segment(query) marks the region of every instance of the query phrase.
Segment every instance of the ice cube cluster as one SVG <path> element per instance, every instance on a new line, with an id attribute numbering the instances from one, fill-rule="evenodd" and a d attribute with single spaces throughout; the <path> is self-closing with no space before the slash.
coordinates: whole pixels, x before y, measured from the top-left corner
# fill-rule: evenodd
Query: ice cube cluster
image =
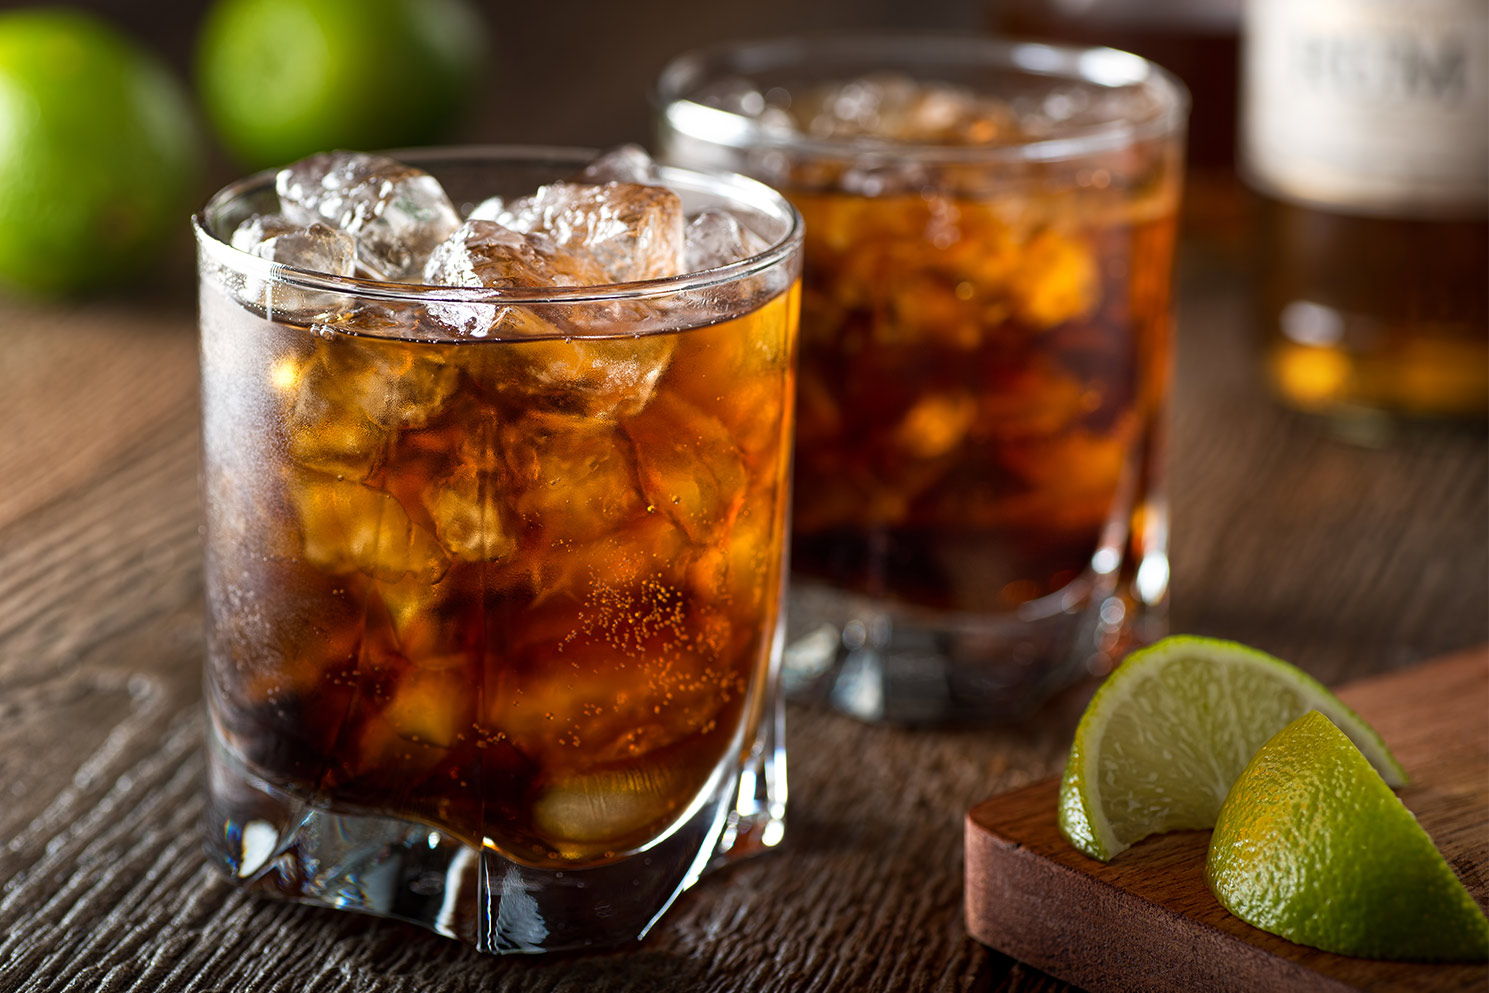
<path id="1" fill-rule="evenodd" d="M 779 87 L 761 89 L 747 79 L 732 77 L 714 82 L 696 97 L 702 103 L 755 119 L 766 127 L 815 137 L 839 139 L 874 138 L 917 143 L 968 145 L 1005 141 L 1023 135 L 1024 117 L 1008 102 L 954 83 L 915 79 L 902 73 L 882 72 L 792 91 Z"/>
<path id="2" fill-rule="evenodd" d="M 595 286 L 665 278 L 725 265 L 764 251 L 767 242 L 727 211 L 709 208 L 687 217 L 680 197 L 661 183 L 660 169 L 640 146 L 626 145 L 603 153 L 571 179 L 544 185 L 526 197 L 485 199 L 464 218 L 433 175 L 383 156 L 341 150 L 311 156 L 281 170 L 275 180 L 279 211 L 247 218 L 229 236 L 233 248 L 288 266 L 325 274 L 443 286 L 509 289 Z M 430 317 L 459 335 L 481 337 L 493 332 L 539 334 L 553 331 L 527 309 L 473 304 L 431 306 Z M 346 298 L 247 279 L 239 295 L 279 320 L 324 321 Z"/>
<path id="3" fill-rule="evenodd" d="M 1154 111 L 1153 96 L 1139 86 L 1109 87 L 1051 77 L 1046 86 L 1031 86 L 1004 96 L 979 91 L 959 83 L 915 78 L 900 72 L 881 72 L 799 88 L 763 87 L 744 77 L 728 77 L 711 82 L 694 97 L 695 101 L 753 119 L 764 128 L 818 138 L 849 140 L 871 138 L 914 144 L 965 146 L 1009 143 L 1053 137 L 1113 121 L 1139 119 Z"/>
<path id="4" fill-rule="evenodd" d="M 976 157 L 921 155 L 924 149 L 991 148 L 1080 136 L 1118 123 L 1149 119 L 1162 108 L 1144 85 L 1108 86 L 1051 76 L 994 93 L 958 81 L 916 78 L 901 72 L 881 72 L 796 87 L 772 86 L 735 75 L 710 82 L 690 97 L 693 101 L 751 119 L 764 135 L 804 142 L 789 153 L 768 143 L 746 148 L 738 159 L 722 158 L 713 164 L 750 174 L 786 190 L 830 189 L 867 196 L 893 195 L 931 189 L 984 199 L 1038 171 L 1042 157 L 990 169 Z M 1070 169 L 1131 173 L 1143 163 L 1113 152 L 1098 161 L 1099 144 Z M 811 141 L 837 145 L 837 152 L 823 156 Z"/>

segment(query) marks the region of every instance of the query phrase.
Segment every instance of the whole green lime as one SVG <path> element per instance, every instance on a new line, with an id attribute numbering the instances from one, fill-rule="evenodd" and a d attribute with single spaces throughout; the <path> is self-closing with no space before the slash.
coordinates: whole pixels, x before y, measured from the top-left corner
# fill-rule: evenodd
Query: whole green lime
<path id="1" fill-rule="evenodd" d="M 0 284 L 42 295 L 60 295 L 116 284 L 153 263 L 161 243 L 172 230 L 184 230 L 189 205 L 195 197 L 199 163 L 197 138 L 188 104 L 178 83 L 156 60 L 97 18 L 73 10 L 36 8 L 0 14 Z"/>
<path id="2" fill-rule="evenodd" d="M 462 0 L 218 0 L 209 11 L 197 47 L 197 71 L 204 110 L 226 147 L 249 166 L 279 165 L 330 148 L 372 149 L 437 142 L 446 138 L 472 94 L 484 46 L 482 25 Z"/>

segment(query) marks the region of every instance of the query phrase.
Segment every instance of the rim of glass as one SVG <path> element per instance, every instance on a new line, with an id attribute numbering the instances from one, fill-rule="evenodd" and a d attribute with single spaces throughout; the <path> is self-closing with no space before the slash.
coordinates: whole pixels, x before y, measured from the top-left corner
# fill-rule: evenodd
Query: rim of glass
<path id="1" fill-rule="evenodd" d="M 301 289 L 338 293 L 373 299 L 420 303 L 579 304 L 652 299 L 712 288 L 766 272 L 800 250 L 804 221 L 789 201 L 767 185 L 735 173 L 715 173 L 658 164 L 663 184 L 718 195 L 786 222 L 786 232 L 762 252 L 727 265 L 666 278 L 594 286 L 501 288 L 441 286 L 338 276 L 279 263 L 236 249 L 213 232 L 213 224 L 229 205 L 263 189 L 272 190 L 278 169 L 262 170 L 222 187 L 191 218 L 198 247 L 214 262 L 234 270 Z M 511 145 L 474 145 L 439 148 L 394 149 L 375 153 L 436 173 L 440 165 L 469 165 L 474 163 L 581 166 L 592 160 L 599 150 L 573 147 Z"/>
<path id="2" fill-rule="evenodd" d="M 799 152 L 827 158 L 871 156 L 934 163 L 1058 161 L 1178 133 L 1188 116 L 1189 91 L 1171 72 L 1140 56 L 1112 48 L 1072 46 L 982 38 L 941 33 L 864 33 L 826 36 L 800 35 L 714 45 L 681 54 L 664 66 L 653 91 L 654 108 L 678 133 L 733 148 Z M 767 127 L 745 115 L 695 102 L 690 96 L 701 84 L 729 75 L 744 76 L 796 66 L 814 69 L 847 58 L 873 63 L 876 70 L 909 69 L 913 66 L 999 68 L 1030 75 L 1081 81 L 1108 88 L 1140 86 L 1153 95 L 1156 109 L 1141 118 L 1095 122 L 1052 137 L 996 144 L 954 145 L 909 142 L 878 137 L 829 138 Z"/>

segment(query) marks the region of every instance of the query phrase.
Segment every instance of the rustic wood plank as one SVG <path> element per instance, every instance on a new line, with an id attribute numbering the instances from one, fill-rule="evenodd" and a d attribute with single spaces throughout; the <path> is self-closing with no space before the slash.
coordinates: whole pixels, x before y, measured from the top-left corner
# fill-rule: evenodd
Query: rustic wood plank
<path id="1" fill-rule="evenodd" d="M 1386 962 L 1347 957 L 1307 948 L 1253 928 L 1227 912 L 1211 895 L 1202 877 L 1209 832 L 1179 832 L 1147 839 L 1105 865 L 1080 854 L 1060 836 L 1056 823 L 1057 777 L 974 806 L 967 819 L 967 914 L 970 933 L 993 946 L 1099 991 L 1186 991 L 1198 989 L 1260 993 L 1321 990 L 1372 993 L 1442 993 L 1481 990 L 1489 976 L 1489 965 Z M 1399 793 L 1482 906 L 1489 902 L 1489 649 L 1477 649 L 1409 670 L 1388 674 L 1343 689 L 1340 696 L 1379 730 L 1414 780 Z"/>
<path id="2" fill-rule="evenodd" d="M 50 306 L 7 302 L 0 323 L 4 346 L 0 351 L 0 424 L 4 424 L 8 443 L 0 443 L 0 528 L 88 480 L 91 468 L 120 456 L 121 450 L 176 419 L 192 417 L 197 405 L 197 386 L 191 370 L 195 363 L 195 339 L 189 299 L 176 298 L 147 307 L 116 302 Z"/>

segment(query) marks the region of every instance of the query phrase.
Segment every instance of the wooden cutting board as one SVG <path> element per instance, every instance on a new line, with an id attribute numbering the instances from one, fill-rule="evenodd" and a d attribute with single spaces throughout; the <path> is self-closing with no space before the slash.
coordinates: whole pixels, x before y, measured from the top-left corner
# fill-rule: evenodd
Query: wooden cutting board
<path id="1" fill-rule="evenodd" d="M 1056 826 L 1058 779 L 1050 779 L 984 802 L 971 810 L 966 821 L 966 921 L 973 938 L 1053 975 L 1093 991 L 1152 991 L 1236 993 L 1382 991 L 1489 991 L 1489 966 L 1392 963 L 1345 957 L 1307 948 L 1248 926 L 1218 904 L 1202 879 L 1209 832 L 1181 832 L 1145 839 L 1106 865 L 1080 854 L 1061 837 Z M 1378 730 L 1413 779 L 1398 795 L 1430 834 L 1479 904 L 1489 908 L 1489 647 L 1485 647 L 1347 686 L 1338 694 Z"/>

